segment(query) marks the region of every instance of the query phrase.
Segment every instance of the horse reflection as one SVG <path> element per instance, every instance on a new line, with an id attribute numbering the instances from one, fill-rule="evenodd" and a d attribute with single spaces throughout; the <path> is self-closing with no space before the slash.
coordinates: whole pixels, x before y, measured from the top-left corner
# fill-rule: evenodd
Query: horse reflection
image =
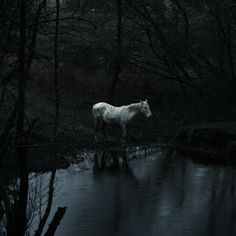
<path id="1" fill-rule="evenodd" d="M 99 169 L 110 168 L 117 168 L 121 166 L 128 166 L 127 157 L 126 153 L 124 149 L 120 149 L 122 150 L 101 150 L 96 152 L 94 158 L 95 168 Z"/>
<path id="2" fill-rule="evenodd" d="M 133 180 L 137 180 L 133 172 L 132 168 L 129 167 L 128 162 L 128 158 L 126 153 L 125 150 L 100 150 L 95 153 L 94 160 L 94 167 L 93 172 L 94 170 L 94 177 L 95 175 L 97 179 L 101 179 L 97 177 L 99 176 L 102 177 L 106 176 L 113 175 L 120 175 L 128 177 L 128 178 Z"/>

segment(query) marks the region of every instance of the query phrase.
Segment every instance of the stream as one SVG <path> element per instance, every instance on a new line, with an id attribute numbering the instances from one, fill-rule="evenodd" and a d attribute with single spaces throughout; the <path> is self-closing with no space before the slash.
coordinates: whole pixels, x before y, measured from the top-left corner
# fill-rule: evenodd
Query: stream
<path id="1" fill-rule="evenodd" d="M 155 236 L 210 235 L 236 235 L 236 195 L 235 191 L 236 181 L 236 166 L 198 164 L 190 159 L 175 153 L 169 156 L 167 155 L 168 149 L 164 148 L 155 148 L 154 150 L 129 161 L 128 167 L 98 169 L 94 169 L 94 164 L 90 155 L 83 153 L 87 157 L 83 163 L 72 164 L 69 168 L 57 171 L 55 184 L 54 197 L 50 221 L 58 206 L 67 206 L 67 211 L 56 232 L 55 236 L 109 236 L 113 235 L 130 236 Z M 48 182 L 49 174 L 36 174 L 31 176 L 31 182 L 39 179 L 43 184 Z M 31 228 L 33 232 L 36 219 L 32 224 Z"/>

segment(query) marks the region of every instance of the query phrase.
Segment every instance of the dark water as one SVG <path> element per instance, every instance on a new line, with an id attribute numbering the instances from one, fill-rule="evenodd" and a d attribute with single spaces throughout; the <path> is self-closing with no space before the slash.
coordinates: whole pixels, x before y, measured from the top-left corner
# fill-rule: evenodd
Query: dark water
<path id="1" fill-rule="evenodd" d="M 139 236 L 157 235 L 162 236 L 195 235 L 220 235 L 218 236 L 236 235 L 236 220 L 235 167 L 223 166 L 214 166 L 195 163 L 190 159 L 175 155 L 166 158 L 166 151 L 157 149 L 154 153 L 145 158 L 130 161 L 129 165 L 129 169 L 94 171 L 90 162 L 86 163 L 88 170 L 81 174 L 77 165 L 73 165 L 66 170 L 61 170 L 57 172 L 56 191 L 52 215 L 58 206 L 67 206 L 67 212 L 58 228 L 56 236 L 105 236 L 120 235 L 125 236 L 132 235 Z"/>

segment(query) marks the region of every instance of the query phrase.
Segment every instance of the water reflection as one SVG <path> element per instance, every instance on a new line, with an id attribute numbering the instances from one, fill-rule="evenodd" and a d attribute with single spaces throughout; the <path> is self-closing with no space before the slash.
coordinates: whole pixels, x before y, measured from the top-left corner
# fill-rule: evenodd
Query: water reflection
<path id="1" fill-rule="evenodd" d="M 56 235 L 60 236 L 65 235 L 123 235 L 168 235 L 172 236 L 181 235 L 235 235 L 235 167 L 223 166 L 212 166 L 195 163 L 190 160 L 177 155 L 177 154 L 166 157 L 166 151 L 157 149 L 155 153 L 148 154 L 146 158 L 135 159 L 129 162 L 129 167 L 125 168 L 105 168 L 102 170 L 98 168 L 93 169 L 93 162 L 89 163 L 88 170 L 82 174 L 78 165 L 72 165 L 66 170 L 59 170 L 57 174 L 57 184 L 61 187 L 56 190 L 56 205 L 67 205 L 67 211 L 66 215 L 58 228 Z"/>
<path id="2" fill-rule="evenodd" d="M 113 168 L 117 168 L 122 165 L 128 167 L 127 156 L 126 150 L 124 149 L 119 149 L 117 150 L 100 150 L 95 152 L 94 157 L 94 168 L 103 170 L 103 169 L 111 167 Z"/>

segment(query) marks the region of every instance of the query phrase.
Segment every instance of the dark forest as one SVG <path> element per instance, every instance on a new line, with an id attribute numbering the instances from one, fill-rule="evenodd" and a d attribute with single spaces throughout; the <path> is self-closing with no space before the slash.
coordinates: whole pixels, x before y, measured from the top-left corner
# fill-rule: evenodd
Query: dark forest
<path id="1" fill-rule="evenodd" d="M 0 236 L 51 235 L 168 235 L 235 235 L 236 193 L 235 159 L 236 151 L 236 2 L 231 0 L 48 0 L 0 0 Z M 145 223 L 141 224 L 142 216 Z M 108 181 L 112 187 L 107 187 Z"/>

